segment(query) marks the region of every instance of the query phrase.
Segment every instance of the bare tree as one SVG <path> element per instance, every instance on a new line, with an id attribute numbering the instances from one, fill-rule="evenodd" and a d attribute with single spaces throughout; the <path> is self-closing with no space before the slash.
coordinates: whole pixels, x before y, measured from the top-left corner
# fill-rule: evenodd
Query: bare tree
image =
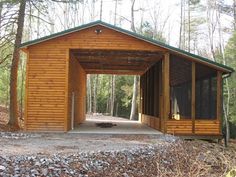
<path id="1" fill-rule="evenodd" d="M 130 120 L 135 120 L 135 114 L 137 106 L 136 104 L 137 96 L 138 88 L 137 84 L 138 80 L 137 76 L 134 76 L 133 92 L 132 98 L 132 102 L 130 116 Z M 135 0 L 131 0 L 131 29 L 133 32 L 137 32 L 136 31 L 134 23 L 134 10 Z"/>
<path id="2" fill-rule="evenodd" d="M 190 12 L 191 12 L 190 7 L 190 0 L 188 0 L 188 52 L 190 52 L 190 48 L 191 34 L 191 22 L 190 17 L 191 19 Z"/>
<path id="3" fill-rule="evenodd" d="M 115 97 L 115 84 L 116 76 L 115 75 L 111 75 L 111 89 L 110 104 L 110 115 L 113 116 L 114 115 L 114 111 Z"/>
<path id="4" fill-rule="evenodd" d="M 10 109 L 9 120 L 8 124 L 11 125 L 15 125 L 13 126 L 19 127 L 18 121 L 18 117 L 17 110 L 18 112 L 17 105 L 17 75 L 19 62 L 20 54 L 19 49 L 22 39 L 23 30 L 24 24 L 25 13 L 26 5 L 26 0 L 21 0 L 20 2 L 19 15 L 18 13 L 17 29 L 15 43 L 14 48 L 12 62 L 11 66 L 10 85 Z"/>
<path id="5" fill-rule="evenodd" d="M 100 20 L 102 20 L 103 7 L 103 0 L 101 0 L 100 5 Z"/>
<path id="6" fill-rule="evenodd" d="M 234 30 L 236 30 L 236 0 L 234 0 L 233 3 L 233 16 L 234 20 L 233 24 L 234 26 Z"/>
<path id="7" fill-rule="evenodd" d="M 223 107 L 224 119 L 226 131 L 226 142 L 229 142 L 230 136 L 230 129 L 229 122 L 230 102 L 231 96 L 229 83 L 228 78 L 225 78 L 225 87 L 224 87 L 226 94 L 223 100 Z M 225 50 L 224 44 L 222 30 L 223 32 L 221 21 L 221 14 L 220 5 L 218 5 L 216 11 L 216 22 L 218 25 L 218 39 L 219 37 L 218 44 L 219 52 L 222 58 L 222 61 L 224 65 L 228 64 L 226 63 Z M 219 60 L 218 62 L 220 62 Z"/>
<path id="8" fill-rule="evenodd" d="M 117 10 L 118 0 L 115 0 L 115 4 L 114 15 L 114 25 L 116 26 L 117 12 Z"/>
<path id="9" fill-rule="evenodd" d="M 214 35 L 216 30 L 216 26 L 217 24 L 215 20 L 215 12 L 216 2 L 214 1 L 208 0 L 207 3 L 207 19 L 208 35 L 210 47 L 210 49 L 212 56 L 213 60 L 216 61 L 216 56 L 214 48 L 215 48 L 214 45 Z"/>
<path id="10" fill-rule="evenodd" d="M 98 74 L 96 74 L 94 78 L 93 94 L 93 113 L 96 113 L 97 111 L 97 94 L 98 80 Z"/>
<path id="11" fill-rule="evenodd" d="M 90 115 L 92 112 L 92 97 L 91 82 L 91 76 L 89 73 L 87 76 L 87 110 Z"/>
<path id="12" fill-rule="evenodd" d="M 180 23 L 179 40 L 179 48 L 182 48 L 182 37 L 183 23 L 183 12 L 184 0 L 180 0 L 181 2 L 181 7 L 179 8 L 181 8 Z"/>

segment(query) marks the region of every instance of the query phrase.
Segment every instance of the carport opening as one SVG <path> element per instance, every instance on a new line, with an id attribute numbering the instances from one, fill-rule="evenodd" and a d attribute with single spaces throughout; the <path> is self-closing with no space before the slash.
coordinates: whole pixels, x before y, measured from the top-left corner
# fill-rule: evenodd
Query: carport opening
<path id="1" fill-rule="evenodd" d="M 159 61 L 160 61 L 163 55 L 157 51 L 144 51 L 122 50 L 107 50 L 73 49 L 70 50 L 69 89 L 70 110 L 71 118 L 68 122 L 72 129 L 85 122 L 86 119 L 95 119 L 96 123 L 92 126 L 113 127 L 118 127 L 115 123 L 125 123 L 132 122 L 128 119 L 130 118 L 134 82 L 134 78 L 138 79 L 136 84 L 137 90 L 135 116 L 135 120 L 139 120 L 141 110 L 140 93 L 140 76 L 144 74 Z M 98 124 L 97 120 L 100 123 L 111 123 L 109 124 Z"/>
<path id="2" fill-rule="evenodd" d="M 120 118 L 128 119 L 129 121 L 130 117 L 132 104 L 133 93 L 134 87 L 134 80 L 136 83 L 135 89 L 136 94 L 135 98 L 136 98 L 135 106 L 134 115 L 132 120 L 137 121 L 139 120 L 138 113 L 141 111 L 139 110 L 140 104 L 140 91 L 139 76 L 125 75 L 120 75 L 98 74 L 87 74 L 86 102 L 87 106 L 86 107 L 86 118 L 92 119 L 100 119 L 98 120 L 106 119 L 107 121 L 108 117 L 104 119 L 104 116 L 109 116 L 111 120 L 121 120 Z M 108 125 L 103 127 L 109 127 L 108 123 Z M 112 125 L 112 121 L 110 124 Z"/>

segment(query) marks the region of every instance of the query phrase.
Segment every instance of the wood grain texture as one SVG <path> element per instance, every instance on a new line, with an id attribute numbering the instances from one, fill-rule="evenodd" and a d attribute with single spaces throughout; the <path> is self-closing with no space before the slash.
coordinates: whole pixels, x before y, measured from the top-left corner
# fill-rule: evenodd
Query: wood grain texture
<path id="1" fill-rule="evenodd" d="M 167 127 L 166 122 L 169 118 L 170 110 L 170 54 L 168 53 L 166 53 L 163 62 L 163 94 L 163 121 L 162 119 L 164 126 L 163 124 L 163 129 L 162 129 L 164 133 L 167 133 Z"/>
<path id="2" fill-rule="evenodd" d="M 71 95 L 72 91 L 76 92 L 76 107 L 75 124 L 81 123 L 85 118 L 85 114 L 86 106 L 85 102 L 86 90 L 86 73 L 98 73 L 115 74 L 114 70 L 121 74 L 132 74 L 129 70 L 125 70 L 122 65 L 129 63 L 122 58 L 122 62 L 117 64 L 117 61 L 110 62 L 117 65 L 113 67 L 105 65 L 104 69 L 96 70 L 97 64 L 90 65 L 95 58 L 93 58 L 87 62 L 85 57 L 80 59 L 79 53 L 74 59 L 71 50 L 82 50 L 125 51 L 131 53 L 137 52 L 136 57 L 131 60 L 138 66 L 133 66 L 133 73 L 144 74 L 143 69 L 136 60 L 141 53 L 147 55 L 160 52 L 160 54 L 165 56 L 158 71 L 152 72 L 148 71 L 146 72 L 153 74 L 156 81 L 156 74 L 159 72 L 160 85 L 156 84 L 148 84 L 149 81 L 146 75 L 140 80 L 145 80 L 142 84 L 142 90 L 155 88 L 159 87 L 160 92 L 159 97 L 160 101 L 159 110 L 159 118 L 143 114 L 141 116 L 141 121 L 151 127 L 166 133 L 177 134 L 192 134 L 193 126 L 196 134 L 220 134 L 220 119 L 221 117 L 220 106 L 222 102 L 221 95 L 217 94 L 217 121 L 204 121 L 196 120 L 194 126 L 192 120 L 173 121 L 168 119 L 170 111 L 170 55 L 167 50 L 149 43 L 110 29 L 102 26 L 98 25 L 87 29 L 69 34 L 50 40 L 39 43 L 28 47 L 27 52 L 26 95 L 25 102 L 25 130 L 32 131 L 68 131 L 71 127 Z M 158 108 L 150 108 L 151 104 L 156 101 L 155 93 L 147 94 L 142 91 L 142 99 L 147 99 L 149 96 L 149 102 L 142 104 L 142 113 L 146 110 L 151 109 L 150 112 L 155 112 Z M 149 56 L 143 60 L 149 61 L 150 65 L 145 65 L 145 69 L 149 69 L 155 59 Z M 220 75 L 218 75 L 218 83 L 217 88 L 219 94 L 222 83 L 220 79 Z M 113 58 L 109 57 L 105 59 L 101 56 L 99 61 L 109 62 Z M 83 61 L 87 69 L 85 71 L 82 65 L 77 61 Z M 97 35 L 94 30 L 98 28 L 103 32 Z M 192 110 L 193 108 L 193 100 L 192 102 Z"/>
<path id="3" fill-rule="evenodd" d="M 141 122 L 146 125 L 157 130 L 160 130 L 160 118 L 144 114 L 142 114 L 142 118 Z"/>
<path id="4" fill-rule="evenodd" d="M 86 74 L 76 60 L 77 64 L 69 55 L 69 51 L 72 49 L 87 49 L 92 50 L 96 49 L 103 50 L 148 51 L 156 52 L 159 51 L 164 51 L 166 50 L 146 42 L 99 25 L 90 28 L 36 44 L 28 47 L 27 49 L 28 55 L 27 69 L 25 115 L 26 115 L 25 130 L 34 131 L 66 131 L 70 129 L 70 106 L 71 98 L 70 96 L 72 89 L 79 90 L 77 94 L 83 93 L 83 95 L 78 95 L 77 106 L 76 110 L 77 114 L 76 123 L 79 123 L 84 120 L 85 106 L 85 98 L 84 94 L 86 90 Z M 94 31 L 98 28 L 102 29 L 102 33 L 98 35 Z M 78 81 L 81 85 L 75 83 Z"/>

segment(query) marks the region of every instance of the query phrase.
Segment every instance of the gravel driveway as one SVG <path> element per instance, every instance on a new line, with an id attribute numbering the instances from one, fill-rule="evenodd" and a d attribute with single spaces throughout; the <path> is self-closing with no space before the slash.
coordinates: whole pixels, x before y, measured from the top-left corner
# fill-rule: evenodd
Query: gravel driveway
<path id="1" fill-rule="evenodd" d="M 2 132 L 0 135 L 0 143 L 1 147 L 0 150 L 0 155 L 15 155 L 36 154 L 40 153 L 47 154 L 61 153 L 65 154 L 79 152 L 104 151 L 108 151 L 113 150 L 113 151 L 151 145 L 160 143 L 166 140 L 165 136 L 161 135 L 98 135 L 80 134 L 58 133 L 12 133 Z M 170 136 L 169 136 L 166 138 L 171 139 L 176 139 Z"/>
<path id="2" fill-rule="evenodd" d="M 44 176 L 61 177 L 119 177 L 145 177 L 168 176 L 207 176 L 211 177 L 218 176 L 225 176 L 228 171 L 233 169 L 236 162 L 236 149 L 232 148 L 226 149 L 218 144 L 199 141 L 185 141 L 171 136 L 157 135 L 98 135 L 59 133 L 14 133 L 0 132 L 0 177 L 9 177 L 13 176 L 18 177 L 40 177 Z"/>

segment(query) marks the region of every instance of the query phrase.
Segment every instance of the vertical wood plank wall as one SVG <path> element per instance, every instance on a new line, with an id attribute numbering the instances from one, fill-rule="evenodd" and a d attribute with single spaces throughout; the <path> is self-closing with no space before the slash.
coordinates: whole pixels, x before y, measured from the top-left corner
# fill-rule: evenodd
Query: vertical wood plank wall
<path id="1" fill-rule="evenodd" d="M 81 66 L 77 59 L 72 56 L 70 56 L 69 63 L 69 76 L 68 99 L 68 125 L 68 129 L 71 129 L 71 123 L 72 119 L 71 118 L 72 114 L 71 110 L 72 112 L 72 92 L 74 92 L 75 101 L 74 102 L 75 109 L 74 110 L 74 126 L 75 126 L 80 123 L 81 123 L 85 120 L 86 108 L 86 74 L 84 70 Z"/>
<path id="2" fill-rule="evenodd" d="M 25 126 L 25 130 L 30 131 L 66 131 L 70 129 L 70 121 L 69 115 L 71 98 L 68 92 L 69 88 L 68 83 L 72 81 L 68 79 L 69 75 L 68 66 L 68 53 L 69 49 L 107 49 L 132 50 L 163 51 L 167 50 L 143 41 L 99 25 L 76 32 L 53 39 L 30 46 L 27 49 L 29 54 L 28 57 L 27 78 L 26 85 L 26 95 Z M 98 27 L 103 32 L 98 35 L 94 32 Z"/>
<path id="3" fill-rule="evenodd" d="M 41 45 L 39 46 L 34 46 L 30 47 L 29 52 L 26 87 L 27 89 L 26 95 L 27 99 L 26 104 L 26 110 L 25 114 L 26 116 L 25 129 L 29 131 L 63 131 L 65 122 L 65 99 L 66 77 L 66 50 L 64 49 L 58 50 L 56 47 L 48 48 Z"/>

